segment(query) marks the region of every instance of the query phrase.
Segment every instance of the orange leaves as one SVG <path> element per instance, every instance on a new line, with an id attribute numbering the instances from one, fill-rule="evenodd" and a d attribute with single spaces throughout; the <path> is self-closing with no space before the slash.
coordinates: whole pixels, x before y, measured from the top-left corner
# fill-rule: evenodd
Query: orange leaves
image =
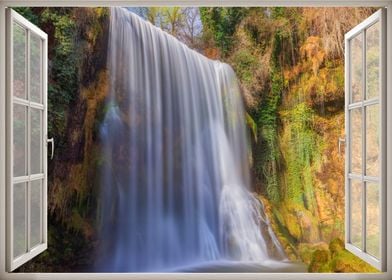
<path id="1" fill-rule="evenodd" d="M 322 42 L 320 38 L 315 36 L 311 36 L 306 39 L 305 43 L 301 46 L 300 51 L 301 57 L 304 59 L 310 60 L 311 62 L 312 70 L 314 75 L 317 75 L 319 69 L 321 64 L 323 63 L 325 56 L 325 52 L 323 47 L 322 46 Z"/>
<path id="2" fill-rule="evenodd" d="M 308 34 L 312 36 L 316 35 L 321 38 L 325 51 L 325 55 L 329 58 L 335 59 L 343 57 L 344 39 L 344 34 L 356 25 L 377 10 L 374 8 L 347 8 L 329 7 L 327 8 L 303 8 L 302 15 L 304 20 L 303 25 L 305 29 L 308 29 Z"/>
<path id="3" fill-rule="evenodd" d="M 207 57 L 211 59 L 216 59 L 216 60 L 220 58 L 221 54 L 220 55 L 220 50 L 217 48 L 213 47 L 209 47 L 204 49 L 204 53 L 203 54 Z"/>

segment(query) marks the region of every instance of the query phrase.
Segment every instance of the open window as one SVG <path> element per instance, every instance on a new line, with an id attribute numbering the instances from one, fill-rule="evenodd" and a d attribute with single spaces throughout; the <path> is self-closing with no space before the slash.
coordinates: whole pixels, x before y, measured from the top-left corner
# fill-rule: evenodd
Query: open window
<path id="1" fill-rule="evenodd" d="M 47 246 L 47 147 L 46 135 L 47 131 L 47 90 L 46 86 L 47 80 L 47 35 L 38 28 L 11 9 L 7 9 L 7 136 L 8 146 L 13 148 L 7 150 L 7 251 L 8 271 L 12 271 L 45 250 Z"/>
<path id="2" fill-rule="evenodd" d="M 386 176 L 386 120 L 386 11 L 381 9 L 345 35 L 345 76 L 346 104 L 345 108 L 346 128 L 346 138 L 347 142 L 345 175 L 346 179 L 346 249 L 380 270 L 385 271 L 386 267 Z"/>

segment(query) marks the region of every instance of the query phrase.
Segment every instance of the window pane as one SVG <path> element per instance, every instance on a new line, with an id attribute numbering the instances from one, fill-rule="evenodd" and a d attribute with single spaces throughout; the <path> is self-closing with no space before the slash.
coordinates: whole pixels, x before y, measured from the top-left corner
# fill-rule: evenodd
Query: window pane
<path id="1" fill-rule="evenodd" d="M 31 234 L 30 238 L 31 248 L 41 243 L 41 233 L 42 221 L 41 216 L 42 218 L 41 211 L 41 197 L 42 181 L 40 180 L 36 180 L 31 182 L 31 187 L 30 191 L 31 197 L 31 211 L 30 215 L 31 219 L 30 226 L 31 224 Z"/>
<path id="2" fill-rule="evenodd" d="M 368 106 L 366 108 L 366 175 L 373 176 L 379 176 L 379 163 L 380 145 L 379 140 L 380 135 L 379 110 L 379 105 L 378 104 L 374 105 Z"/>
<path id="3" fill-rule="evenodd" d="M 27 107 L 22 105 L 14 104 L 13 109 L 13 165 L 14 177 L 20 176 L 27 175 L 27 163 L 26 165 L 27 145 L 26 139 L 27 133 Z"/>
<path id="4" fill-rule="evenodd" d="M 370 254 L 379 259 L 380 257 L 380 206 L 379 199 L 380 201 L 379 192 L 379 185 L 372 183 L 367 183 L 366 186 L 366 248 L 366 252 Z"/>
<path id="5" fill-rule="evenodd" d="M 367 90 L 366 95 L 368 99 L 379 96 L 380 88 L 380 27 L 380 22 L 377 22 L 368 29 L 366 33 L 366 66 L 367 70 L 366 74 Z"/>
<path id="6" fill-rule="evenodd" d="M 351 103 L 357 102 L 362 100 L 363 84 L 363 75 L 362 77 L 363 71 L 363 32 L 354 37 L 351 41 Z"/>
<path id="7" fill-rule="evenodd" d="M 14 259 L 22 254 L 26 252 L 26 215 L 25 210 L 26 188 L 26 183 L 20 183 L 14 185 L 13 196 L 13 233 L 14 237 L 13 252 Z"/>
<path id="8" fill-rule="evenodd" d="M 31 155 L 30 160 L 30 164 L 31 174 L 42 173 L 42 155 L 41 157 L 42 149 L 42 111 L 37 109 L 31 108 L 31 114 L 30 112 L 31 120 L 31 142 L 30 153 Z"/>
<path id="9" fill-rule="evenodd" d="M 362 117 L 362 108 L 358 108 L 350 111 L 350 127 L 351 141 L 350 145 L 351 163 L 350 171 L 353 173 L 362 174 Z"/>
<path id="10" fill-rule="evenodd" d="M 30 40 L 31 38 L 30 45 L 30 61 L 31 59 L 30 68 L 30 97 L 31 101 L 41 103 L 41 82 L 42 84 L 41 77 L 41 39 L 37 36 L 31 33 Z"/>
<path id="11" fill-rule="evenodd" d="M 350 192 L 351 202 L 350 204 L 351 208 L 350 218 L 351 222 L 350 227 L 350 237 L 351 243 L 359 248 L 362 248 L 362 182 L 355 180 L 351 180 Z"/>
<path id="12" fill-rule="evenodd" d="M 26 98 L 26 30 L 19 25 L 15 23 L 13 25 L 13 86 L 13 95 L 22 98 Z"/>

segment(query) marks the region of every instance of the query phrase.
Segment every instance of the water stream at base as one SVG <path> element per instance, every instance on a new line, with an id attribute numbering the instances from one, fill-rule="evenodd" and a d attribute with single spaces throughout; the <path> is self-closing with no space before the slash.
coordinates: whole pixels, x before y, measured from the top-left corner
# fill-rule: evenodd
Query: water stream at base
<path id="1" fill-rule="evenodd" d="M 99 134 L 103 152 L 100 168 L 100 189 L 99 214 L 100 220 L 99 233 L 100 237 L 97 266 L 97 271 L 126 272 L 167 271 L 182 267 L 195 267 L 199 264 L 235 262 L 267 264 L 274 259 L 285 259 L 284 253 L 270 226 L 262 204 L 250 191 L 247 132 L 244 109 L 236 76 L 231 67 L 223 63 L 211 60 L 192 50 L 170 35 L 122 8 L 111 8 L 108 59 L 108 69 L 110 77 L 110 92 Z"/>

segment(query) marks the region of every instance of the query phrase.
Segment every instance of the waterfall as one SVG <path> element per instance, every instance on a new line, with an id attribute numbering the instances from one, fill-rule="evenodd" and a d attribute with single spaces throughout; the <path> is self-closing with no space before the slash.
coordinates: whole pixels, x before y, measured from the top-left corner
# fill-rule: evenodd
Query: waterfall
<path id="1" fill-rule="evenodd" d="M 99 133 L 103 154 L 100 164 L 99 243 L 97 270 L 122 272 L 163 271 L 197 263 L 221 260 L 263 262 L 274 258 L 270 248 L 275 247 L 282 259 L 284 255 L 264 213 L 262 203 L 254 197 L 249 189 L 250 182 L 247 131 L 244 118 L 245 114 L 237 80 L 232 68 L 226 64 L 211 60 L 184 45 L 175 38 L 122 8 L 112 8 L 109 33 L 108 70 L 110 77 L 110 92 L 106 104 L 104 117 Z"/>

